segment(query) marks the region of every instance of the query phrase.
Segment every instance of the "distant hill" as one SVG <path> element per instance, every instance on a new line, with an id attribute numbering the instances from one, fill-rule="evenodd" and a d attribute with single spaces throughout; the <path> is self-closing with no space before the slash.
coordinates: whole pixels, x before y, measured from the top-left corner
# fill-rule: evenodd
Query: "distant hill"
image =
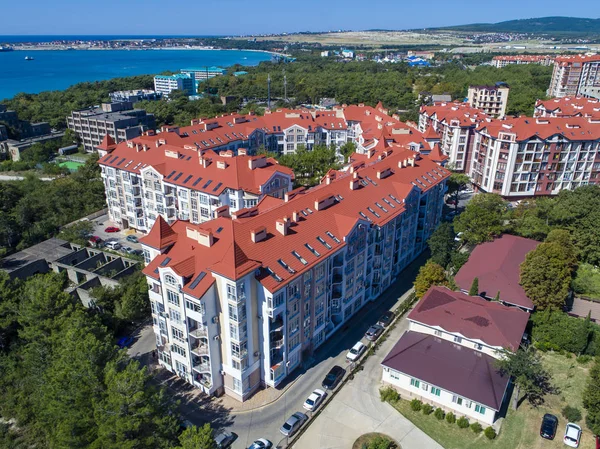
<path id="1" fill-rule="evenodd" d="M 539 34 L 600 34 L 600 19 L 565 17 L 545 17 L 539 18 L 513 20 L 496 23 L 484 23 L 435 28 L 437 30 L 450 30 L 461 31 L 484 32 L 532 33 Z"/>

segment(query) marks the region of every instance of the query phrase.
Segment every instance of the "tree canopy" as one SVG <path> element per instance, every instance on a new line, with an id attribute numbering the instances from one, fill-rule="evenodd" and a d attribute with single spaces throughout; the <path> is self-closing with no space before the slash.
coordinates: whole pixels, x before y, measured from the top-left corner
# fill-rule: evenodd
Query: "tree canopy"
<path id="1" fill-rule="evenodd" d="M 415 293 L 417 298 L 421 298 L 431 286 L 445 286 L 450 288 L 454 288 L 454 282 L 446 276 L 446 272 L 441 266 L 434 262 L 429 261 L 421 267 L 417 276 L 414 282 Z"/>
<path id="2" fill-rule="evenodd" d="M 503 232 L 504 228 L 504 220 L 503 216 L 506 208 L 506 203 L 498 194 L 478 194 L 467 204 L 465 211 L 454 220 L 454 227 L 455 231 L 463 233 L 462 238 L 466 243 L 477 244 L 489 241 Z"/>
<path id="3" fill-rule="evenodd" d="M 586 387 L 583 393 L 583 405 L 587 410 L 586 423 L 589 429 L 596 435 L 600 434 L 600 358 L 596 357 L 593 365 L 589 372 L 589 376 Z"/>

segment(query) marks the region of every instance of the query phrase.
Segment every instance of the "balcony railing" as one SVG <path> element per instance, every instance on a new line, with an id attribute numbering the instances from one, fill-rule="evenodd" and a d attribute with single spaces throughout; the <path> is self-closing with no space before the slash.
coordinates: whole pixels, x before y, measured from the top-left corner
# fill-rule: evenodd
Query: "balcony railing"
<path id="1" fill-rule="evenodd" d="M 193 364 L 193 370 L 200 373 L 210 373 L 211 371 L 211 367 L 210 363 L 206 362 L 199 362 Z"/>
<path id="2" fill-rule="evenodd" d="M 208 335 L 207 327 L 201 326 L 194 329 L 189 332 L 189 335 L 195 338 L 207 337 Z"/>
<path id="3" fill-rule="evenodd" d="M 209 350 L 208 345 L 204 344 L 197 344 L 192 346 L 191 351 L 193 353 L 197 355 L 209 355 Z"/>
<path id="4" fill-rule="evenodd" d="M 247 355 L 248 353 L 247 349 L 242 349 L 244 350 L 236 351 L 232 351 L 232 357 L 236 358 L 236 359 L 240 360 L 244 359 Z"/>

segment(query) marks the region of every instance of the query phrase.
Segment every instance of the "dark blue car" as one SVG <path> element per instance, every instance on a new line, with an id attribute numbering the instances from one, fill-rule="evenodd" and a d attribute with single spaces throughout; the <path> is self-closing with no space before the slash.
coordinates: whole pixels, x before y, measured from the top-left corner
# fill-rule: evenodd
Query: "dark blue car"
<path id="1" fill-rule="evenodd" d="M 130 346 L 133 342 L 133 337 L 129 336 L 125 336 L 127 337 L 122 337 L 118 339 L 117 344 L 120 348 L 126 348 Z"/>

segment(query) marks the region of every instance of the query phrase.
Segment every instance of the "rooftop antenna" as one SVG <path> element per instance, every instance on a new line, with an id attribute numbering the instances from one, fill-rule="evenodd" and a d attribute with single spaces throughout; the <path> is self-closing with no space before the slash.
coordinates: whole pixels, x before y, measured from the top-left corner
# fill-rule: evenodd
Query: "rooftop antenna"
<path id="1" fill-rule="evenodd" d="M 268 74 L 268 99 L 267 104 L 269 110 L 271 107 L 271 81 L 270 74 Z"/>

